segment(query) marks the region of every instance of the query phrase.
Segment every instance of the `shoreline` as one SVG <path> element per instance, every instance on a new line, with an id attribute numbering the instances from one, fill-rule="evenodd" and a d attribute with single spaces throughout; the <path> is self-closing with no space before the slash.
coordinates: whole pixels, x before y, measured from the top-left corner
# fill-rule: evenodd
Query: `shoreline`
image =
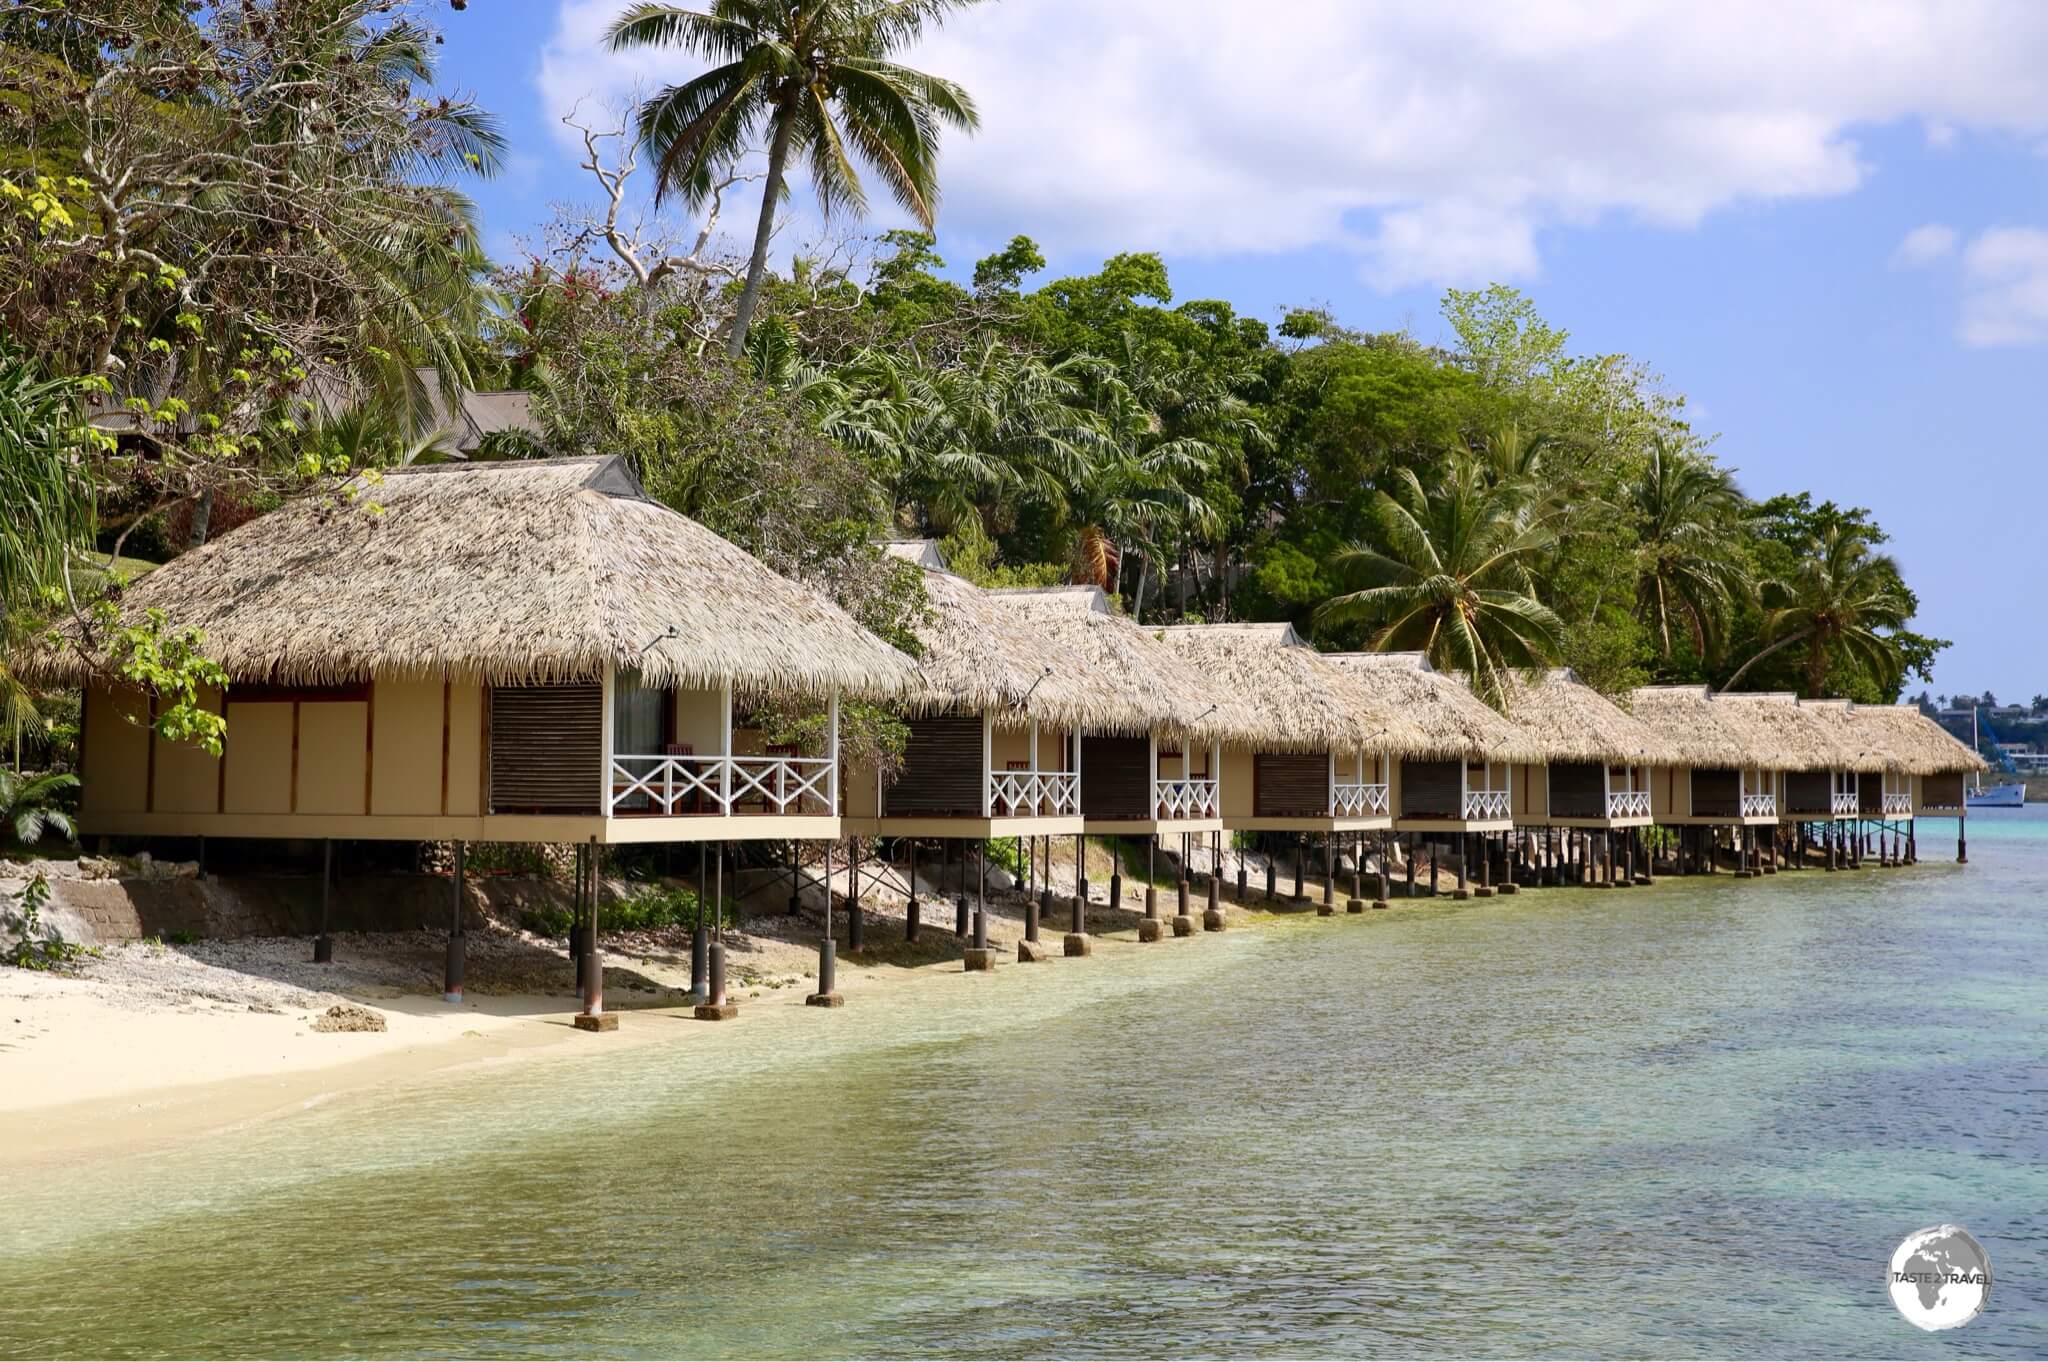
<path id="1" fill-rule="evenodd" d="M 818 915 L 812 910 L 798 916 L 762 915 L 727 945 L 739 1018 L 718 1024 L 693 1021 L 687 939 L 606 941 L 606 1011 L 621 1016 L 619 1030 L 595 1035 L 574 1029 L 577 1001 L 567 986 L 570 963 L 552 944 L 502 929 L 471 933 L 471 992 L 461 1006 L 419 987 L 420 960 L 441 950 L 445 937 L 432 933 L 337 934 L 336 966 L 311 966 L 301 937 L 263 938 L 168 947 L 156 942 L 123 942 L 77 976 L 0 971 L 0 1139 L 23 1167 L 92 1166 L 201 1141 L 435 1075 L 584 1058 L 650 1044 L 730 1044 L 764 1008 L 799 1007 L 814 985 Z M 846 952 L 843 918 L 837 982 L 849 1008 L 965 972 L 952 928 L 950 904 L 927 904 L 923 940 L 916 948 L 903 941 L 904 902 L 864 904 L 868 947 L 859 958 Z M 1014 958 L 1025 928 L 1022 895 L 990 893 L 987 932 L 1003 969 L 1060 969 L 1065 901 L 1041 929 L 1051 959 L 1028 967 Z M 1137 951 L 1143 889 L 1128 886 L 1123 904 L 1090 903 L 1092 964 Z M 310 1021 L 339 1001 L 371 1008 L 385 1020 L 386 1031 L 317 1033 Z M 1222 901 L 1231 929 L 1314 914 L 1313 904 L 1249 908 Z M 477 992 L 480 957 L 529 987 L 519 992 Z M 662 1019 L 690 1022 L 686 1027 L 648 1025 Z M 536 967 L 549 981 L 532 988 Z"/>

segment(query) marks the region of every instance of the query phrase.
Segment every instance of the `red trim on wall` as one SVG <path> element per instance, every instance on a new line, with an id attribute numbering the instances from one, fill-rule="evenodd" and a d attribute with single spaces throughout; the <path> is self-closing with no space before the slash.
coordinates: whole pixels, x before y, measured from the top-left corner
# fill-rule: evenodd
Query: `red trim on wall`
<path id="1" fill-rule="evenodd" d="M 372 789 L 374 758 L 374 715 L 375 711 L 374 694 L 372 689 L 366 704 L 366 727 L 365 775 L 363 813 L 367 816 L 372 812 Z"/>
<path id="2" fill-rule="evenodd" d="M 444 816 L 448 814 L 449 766 L 451 739 L 452 681 L 444 678 L 441 746 L 440 813 Z"/>

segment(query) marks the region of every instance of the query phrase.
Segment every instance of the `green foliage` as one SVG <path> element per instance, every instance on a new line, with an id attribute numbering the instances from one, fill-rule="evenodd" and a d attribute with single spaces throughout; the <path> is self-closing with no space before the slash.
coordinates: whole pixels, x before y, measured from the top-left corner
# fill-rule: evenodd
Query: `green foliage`
<path id="1" fill-rule="evenodd" d="M 72 967 L 82 959 L 100 955 L 97 949 L 66 941 L 54 926 L 44 921 L 43 915 L 50 893 L 46 878 L 38 873 L 19 891 L 0 896 L 0 934 L 12 938 L 0 947 L 0 963 L 35 971 L 61 971 Z"/>
<path id="2" fill-rule="evenodd" d="M 125 621 L 113 599 L 95 603 L 93 618 L 113 667 L 120 677 L 156 699 L 155 714 L 149 726 L 167 741 L 193 744 L 219 757 L 227 724 L 223 714 L 205 707 L 202 689 L 225 690 L 229 680 L 223 668 L 203 655 L 204 632 L 192 627 L 173 628 L 162 609 L 149 608 L 138 622 Z"/>
<path id="3" fill-rule="evenodd" d="M 1460 458 L 1433 491 L 1410 469 L 1399 470 L 1395 492 L 1378 494 L 1378 534 L 1372 542 L 1354 545 L 1337 555 L 1338 564 L 1365 578 L 1370 585 L 1333 597 L 1317 610 L 1317 619 L 1335 623 L 1354 621 L 1377 625 L 1369 646 L 1382 651 L 1419 650 L 1439 669 L 1466 673 L 1478 695 L 1502 707 L 1510 674 L 1556 663 L 1562 654 L 1567 630 L 1555 612 L 1539 600 L 1535 565 L 1557 540 L 1551 516 L 1530 514 L 1531 489 L 1517 482 L 1492 480 L 1477 462 Z"/>
<path id="4" fill-rule="evenodd" d="M 71 812 L 79 782 L 75 775 L 63 772 L 31 774 L 0 768 L 0 835 L 11 836 L 21 847 L 32 847 L 52 833 L 68 841 L 75 839 L 75 828 Z"/>
<path id="5" fill-rule="evenodd" d="M 1057 563 L 1002 564 L 996 561 L 1000 548 L 983 529 L 978 516 L 964 520 L 938 544 L 950 571 L 978 586 L 992 589 L 1057 585 L 1066 579 L 1068 569 Z"/>
<path id="6" fill-rule="evenodd" d="M 473 842 L 465 848 L 465 866 L 469 873 L 483 874 L 496 873 L 551 880 L 559 876 L 560 870 L 543 845 L 526 843 Z"/>
<path id="7" fill-rule="evenodd" d="M 616 897 L 607 895 L 599 907 L 599 930 L 606 933 L 663 931 L 672 928 L 693 929 L 701 922 L 708 926 L 716 925 L 711 908 L 688 886 L 657 884 L 635 887 L 630 893 Z M 566 936 L 574 924 L 570 910 L 561 904 L 549 903 L 523 909 L 519 919 L 522 926 L 535 934 L 554 937 Z M 727 929 L 737 929 L 741 921 L 737 899 L 728 896 L 723 921 Z"/>

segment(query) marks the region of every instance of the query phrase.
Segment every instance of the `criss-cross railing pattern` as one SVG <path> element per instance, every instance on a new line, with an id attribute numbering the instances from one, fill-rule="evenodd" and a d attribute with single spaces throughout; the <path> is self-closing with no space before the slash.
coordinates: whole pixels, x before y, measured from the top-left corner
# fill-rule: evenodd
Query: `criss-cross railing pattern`
<path id="1" fill-rule="evenodd" d="M 720 757 L 625 755 L 613 757 L 609 809 L 616 813 L 714 813 L 728 815 L 747 805 L 759 805 L 764 811 L 779 815 L 799 811 L 807 799 L 828 812 L 832 806 L 831 758 L 771 757 Z"/>
<path id="2" fill-rule="evenodd" d="M 1910 794 L 1902 792 L 1887 792 L 1883 795 L 1882 811 L 1885 816 L 1910 816 L 1912 812 L 1912 798 Z"/>
<path id="3" fill-rule="evenodd" d="M 1215 817 L 1218 809 L 1218 785 L 1216 779 L 1155 779 L 1155 800 L 1156 817 L 1163 819 L 1182 818 Z"/>
<path id="4" fill-rule="evenodd" d="M 1855 792 L 1836 792 L 1831 795 L 1831 812 L 1837 816 L 1853 815 L 1859 812 L 1859 798 Z"/>
<path id="5" fill-rule="evenodd" d="M 990 808 L 995 817 L 1042 816 L 1073 816 L 1079 814 L 1079 777 L 1072 771 L 1005 771 L 989 773 Z"/>
<path id="6" fill-rule="evenodd" d="M 1774 794 L 1762 793 L 1744 793 L 1740 800 L 1740 815 L 1745 818 L 1755 818 L 1774 817 L 1776 813 L 1776 802 Z"/>
<path id="7" fill-rule="evenodd" d="M 1644 818 L 1651 816 L 1651 797 L 1648 791 L 1617 791 L 1608 793 L 1606 797 L 1607 819 Z"/>
<path id="8" fill-rule="evenodd" d="M 1389 788 L 1387 784 L 1339 783 L 1334 788 L 1333 814 L 1339 817 L 1355 817 L 1387 814 L 1389 810 Z"/>
<path id="9" fill-rule="evenodd" d="M 1509 792 L 1505 790 L 1468 791 L 1464 797 L 1464 819 L 1471 820 L 1503 819 L 1510 817 L 1511 805 Z"/>

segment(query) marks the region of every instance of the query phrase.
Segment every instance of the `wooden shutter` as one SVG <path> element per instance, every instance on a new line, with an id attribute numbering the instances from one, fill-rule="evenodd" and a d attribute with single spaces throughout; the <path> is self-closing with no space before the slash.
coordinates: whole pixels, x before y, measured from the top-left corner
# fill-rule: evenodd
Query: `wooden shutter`
<path id="1" fill-rule="evenodd" d="M 490 692 L 490 784 L 492 813 L 598 813 L 603 786 L 602 691 L 599 682 L 557 685 L 493 687 Z"/>
<path id="2" fill-rule="evenodd" d="M 1257 753 L 1255 760 L 1254 815 L 1258 817 L 1323 817 L 1329 815 L 1329 758 L 1327 753 Z"/>
<path id="3" fill-rule="evenodd" d="M 1920 782 L 1920 803 L 1922 807 L 1939 808 L 1962 808 L 1964 804 L 1964 776 L 1958 772 L 1923 776 Z"/>
<path id="4" fill-rule="evenodd" d="M 1692 816 L 1737 818 L 1740 812 L 1741 778 L 1739 771 L 1723 768 L 1705 768 L 1692 771 Z"/>
<path id="5" fill-rule="evenodd" d="M 1832 812 L 1832 778 L 1829 772 L 1796 772 L 1787 774 L 1786 785 L 1787 795 L 1786 806 L 1788 811 L 1794 813 L 1827 814 Z"/>
<path id="6" fill-rule="evenodd" d="M 1427 761 L 1407 760 L 1402 763 L 1401 816 L 1411 818 L 1462 818 L 1461 789 L 1462 761 Z"/>
<path id="7" fill-rule="evenodd" d="M 884 807 L 887 816 L 975 817 L 981 814 L 984 773 L 983 722 L 981 715 L 924 717 L 911 720 L 903 764 L 893 783 L 885 790 Z"/>
<path id="8" fill-rule="evenodd" d="M 1604 818 L 1606 811 L 1606 768 L 1601 764 L 1551 762 L 1548 767 L 1549 793 L 1549 815 L 1556 818 Z"/>
<path id="9" fill-rule="evenodd" d="M 1086 819 L 1142 820 L 1154 818 L 1149 738 L 1141 737 L 1091 735 L 1084 737 L 1082 771 L 1082 812 Z"/>

